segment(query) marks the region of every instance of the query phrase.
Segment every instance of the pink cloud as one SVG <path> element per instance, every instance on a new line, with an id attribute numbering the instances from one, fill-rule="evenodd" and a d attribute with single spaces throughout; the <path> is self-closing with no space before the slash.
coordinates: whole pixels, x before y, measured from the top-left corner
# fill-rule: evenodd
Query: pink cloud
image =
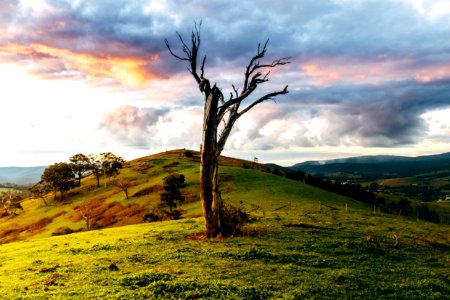
<path id="1" fill-rule="evenodd" d="M 380 84 L 394 81 L 411 80 L 416 80 L 420 82 L 426 82 L 443 79 L 450 76 L 450 64 L 431 65 L 421 68 L 417 68 L 411 59 L 407 58 L 399 59 L 389 59 L 385 57 L 380 60 L 379 59 L 369 60 L 350 60 L 342 61 L 338 59 L 317 59 L 305 62 L 300 65 L 300 69 L 302 70 L 306 80 L 313 85 L 324 86 L 339 84 L 343 83 Z"/>

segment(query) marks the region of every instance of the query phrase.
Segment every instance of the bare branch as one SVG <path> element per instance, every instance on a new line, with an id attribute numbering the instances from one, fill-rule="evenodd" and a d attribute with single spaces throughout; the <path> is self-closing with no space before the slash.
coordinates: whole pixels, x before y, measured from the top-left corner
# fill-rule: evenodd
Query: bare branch
<path id="1" fill-rule="evenodd" d="M 235 93 L 236 97 L 240 97 L 239 96 L 238 88 L 236 88 L 233 83 L 232 86 L 232 87 Z"/>
<path id="2" fill-rule="evenodd" d="M 274 60 L 269 64 L 260 64 L 259 60 L 265 56 L 267 48 L 268 42 L 270 40 L 267 40 L 261 49 L 261 44 L 258 44 L 258 49 L 256 55 L 252 57 L 246 69 L 244 81 L 244 86 L 242 92 L 243 93 L 249 88 L 254 85 L 268 81 L 268 77 L 269 73 L 267 73 L 262 79 L 258 78 L 263 75 L 257 70 L 264 68 L 274 68 L 281 65 L 285 65 L 290 63 L 290 57 L 285 57 L 278 59 Z"/>
<path id="3" fill-rule="evenodd" d="M 248 82 L 250 75 L 254 72 L 256 68 L 258 68 L 259 63 L 258 62 L 259 59 L 264 57 L 269 40 L 266 40 L 266 41 L 261 52 L 261 45 L 259 42 L 258 47 L 257 54 L 251 59 L 246 69 L 245 76 L 244 85 L 243 90 L 246 90 L 248 87 Z"/>
<path id="4" fill-rule="evenodd" d="M 223 118 L 228 108 L 229 107 L 238 103 L 240 104 L 246 98 L 256 89 L 259 84 L 269 81 L 270 69 L 263 77 L 263 74 L 256 70 L 263 68 L 276 68 L 274 67 L 285 65 L 290 63 L 290 57 L 286 57 L 279 59 L 274 60 L 269 64 L 260 64 L 259 60 L 265 56 L 266 51 L 269 40 L 267 40 L 263 46 L 259 43 L 258 48 L 256 55 L 252 57 L 246 69 L 244 84 L 243 90 L 241 92 L 239 96 L 234 86 L 233 86 L 236 96 L 234 99 L 232 98 L 219 108 L 218 115 L 219 119 Z M 250 105 L 242 114 L 249 110 L 256 104 L 266 100 L 271 99 L 279 94 L 283 94 L 287 93 L 287 85 L 284 90 L 279 92 L 275 92 L 267 95 L 261 98 Z"/>
<path id="5" fill-rule="evenodd" d="M 173 52 L 167 39 L 165 39 L 165 43 L 168 49 L 171 54 L 171 55 L 180 60 L 189 61 L 189 58 L 187 57 L 182 57 L 178 55 Z"/>
<path id="6" fill-rule="evenodd" d="M 222 119 L 226 112 L 229 107 L 234 105 L 239 104 L 249 96 L 250 96 L 252 92 L 256 89 L 257 85 L 253 85 L 244 90 L 240 93 L 239 97 L 233 98 L 232 98 L 224 103 L 223 105 L 218 108 L 218 119 Z"/>
<path id="7" fill-rule="evenodd" d="M 203 79 L 204 77 L 204 68 L 206 60 L 206 54 L 203 58 L 201 67 L 201 71 L 200 78 Z"/>
<path id="8" fill-rule="evenodd" d="M 180 32 L 176 32 L 176 33 L 179 38 L 180 42 L 181 42 L 183 47 L 182 46 L 183 52 L 185 52 L 188 57 L 188 58 L 192 58 L 192 52 L 189 48 L 184 41 L 182 37 L 179 33 Z"/>
<path id="9" fill-rule="evenodd" d="M 178 31 L 176 33 L 182 46 L 182 50 L 186 56 L 177 55 L 172 49 L 167 39 L 165 39 L 165 43 L 171 55 L 180 60 L 185 61 L 190 61 L 190 68 L 188 68 L 189 72 L 192 74 L 196 81 L 199 85 L 200 90 L 203 92 L 206 89 L 201 89 L 204 84 L 202 81 L 204 73 L 204 67 L 206 59 L 206 56 L 203 58 L 201 66 L 201 72 L 200 77 L 197 73 L 197 65 L 198 53 L 200 46 L 201 39 L 200 41 L 201 21 L 199 24 L 195 23 L 194 29 L 192 31 L 191 40 L 191 44 L 192 45 L 188 46 Z"/>
<path id="10" fill-rule="evenodd" d="M 279 59 L 275 60 L 270 64 L 266 64 L 260 65 L 258 64 L 257 68 L 273 68 L 279 65 L 285 65 L 290 63 L 290 61 L 291 57 L 286 57 Z"/>
<path id="11" fill-rule="evenodd" d="M 246 113 L 256 105 L 264 101 L 269 100 L 273 100 L 273 98 L 279 95 L 286 94 L 288 93 L 288 86 L 286 85 L 282 91 L 278 91 L 267 94 L 255 101 L 250 105 L 240 112 L 239 113 L 239 117 Z"/>

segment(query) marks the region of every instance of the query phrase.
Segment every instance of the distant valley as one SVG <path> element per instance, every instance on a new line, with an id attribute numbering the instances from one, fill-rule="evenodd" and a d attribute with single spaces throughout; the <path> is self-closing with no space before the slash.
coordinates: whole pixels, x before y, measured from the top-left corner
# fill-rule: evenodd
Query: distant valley
<path id="1" fill-rule="evenodd" d="M 39 181 L 42 174 L 46 167 L 47 166 L 38 166 L 36 167 L 0 167 L 0 183 L 12 183 L 21 185 L 26 184 L 34 183 Z"/>
<path id="2" fill-rule="evenodd" d="M 277 167 L 285 171 L 296 172 L 301 171 L 316 176 L 331 178 L 363 180 L 374 180 L 384 178 L 394 178 L 416 176 L 420 174 L 433 173 L 439 173 L 444 176 L 450 176 L 450 152 L 443 154 L 413 157 L 395 156 L 365 156 L 331 160 L 319 161 L 310 161 L 296 164 L 289 167 L 282 167 L 272 164 L 268 166 Z"/>
<path id="3" fill-rule="evenodd" d="M 398 201 L 402 199 L 407 200 L 416 200 L 425 202 L 434 201 L 448 201 L 450 197 L 450 152 L 436 155 L 412 157 L 394 156 L 372 156 L 354 157 L 343 159 L 320 161 L 312 161 L 296 164 L 290 167 L 282 167 L 269 164 L 270 167 L 277 167 L 286 172 L 295 174 L 296 173 L 308 174 L 318 178 L 322 178 L 343 184 L 359 185 L 364 186 L 366 190 L 384 197 L 389 197 Z"/>

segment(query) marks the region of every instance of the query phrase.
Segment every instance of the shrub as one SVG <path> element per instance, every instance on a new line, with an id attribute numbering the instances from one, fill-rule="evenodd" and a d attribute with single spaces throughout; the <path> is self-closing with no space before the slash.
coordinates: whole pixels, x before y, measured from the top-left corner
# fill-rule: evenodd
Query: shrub
<path id="1" fill-rule="evenodd" d="M 56 231 L 52 233 L 52 236 L 66 235 L 69 234 L 81 231 L 79 230 L 75 230 L 68 227 L 61 227 L 57 229 L 56 230 Z"/>
<path id="2" fill-rule="evenodd" d="M 193 153 L 190 151 L 188 150 L 184 152 L 184 155 L 188 158 L 190 158 L 194 157 Z"/>
<path id="3" fill-rule="evenodd" d="M 145 222 L 154 222 L 162 220 L 161 216 L 155 212 L 151 212 L 144 215 L 143 220 Z"/>
<path id="4" fill-rule="evenodd" d="M 182 214 L 181 210 L 173 210 L 171 211 L 165 211 L 166 216 L 167 216 L 172 220 L 178 220 L 180 219 Z"/>
<path id="5" fill-rule="evenodd" d="M 242 229 L 245 224 L 251 222 L 251 217 L 249 213 L 245 209 L 241 207 L 237 207 L 229 204 L 224 204 L 223 209 L 223 232 L 222 232 L 224 236 L 231 236 L 242 235 L 243 233 Z"/>
<path id="6" fill-rule="evenodd" d="M 145 222 L 153 222 L 167 220 L 177 220 L 181 218 L 182 212 L 181 210 L 174 210 L 170 211 L 159 208 L 154 208 L 152 211 L 144 215 L 143 220 Z"/>

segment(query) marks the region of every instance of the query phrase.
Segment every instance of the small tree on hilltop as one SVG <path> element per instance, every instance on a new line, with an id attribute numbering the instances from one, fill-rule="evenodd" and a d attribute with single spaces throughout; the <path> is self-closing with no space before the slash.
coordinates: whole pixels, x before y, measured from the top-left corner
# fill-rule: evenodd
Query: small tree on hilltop
<path id="1" fill-rule="evenodd" d="M 180 188 L 184 186 L 185 178 L 183 174 L 173 174 L 164 178 L 164 182 L 163 186 L 164 192 L 160 196 L 161 201 L 166 203 L 169 207 L 171 213 L 173 209 L 177 207 L 177 202 L 181 204 L 184 202 L 185 197 L 181 193 Z"/>
<path id="2" fill-rule="evenodd" d="M 93 175 L 96 177 L 97 181 L 97 187 L 100 187 L 100 176 L 101 176 L 103 172 L 102 167 L 102 163 L 101 158 L 99 155 L 95 155 L 92 154 L 88 155 L 90 169 Z"/>
<path id="3" fill-rule="evenodd" d="M 200 36 L 201 22 L 199 26 L 195 25 L 192 31 L 190 44 L 187 44 L 179 33 L 177 33 L 183 54 L 179 55 L 174 52 L 166 39 L 165 43 L 169 51 L 175 58 L 187 62 L 189 71 L 195 80 L 200 91 L 204 96 L 204 112 L 200 170 L 200 195 L 206 228 L 207 237 L 213 237 L 223 234 L 223 225 L 222 202 L 219 191 L 218 180 L 218 159 L 223 149 L 235 123 L 240 117 L 262 102 L 273 99 L 279 95 L 288 94 L 288 86 L 272 92 L 258 96 L 245 104 L 259 85 L 269 81 L 270 69 L 290 63 L 288 58 L 276 59 L 269 63 L 261 63 L 260 60 L 265 57 L 268 41 L 263 45 L 259 44 L 256 53 L 250 60 L 245 69 L 242 90 L 234 85 L 227 100 L 221 90 L 216 84 L 211 84 L 210 80 L 205 76 L 205 69 L 206 55 L 199 60 L 198 56 L 200 47 Z"/>
<path id="4" fill-rule="evenodd" d="M 123 166 L 125 159 L 110 152 L 106 152 L 98 155 L 88 155 L 90 169 L 96 178 L 97 180 L 97 187 L 100 187 L 100 179 L 101 175 L 105 175 L 109 178 L 114 175 L 118 175 L 120 170 Z"/>
<path id="5" fill-rule="evenodd" d="M 42 173 L 41 179 L 53 189 L 56 200 L 56 194 L 59 190 L 60 194 L 60 200 L 62 200 L 65 192 L 76 186 L 75 185 L 75 176 L 72 169 L 71 164 L 65 163 L 56 163 L 50 166 L 45 169 L 43 175 Z"/>
<path id="6" fill-rule="evenodd" d="M 105 152 L 107 153 L 101 153 L 100 156 L 102 167 L 104 174 L 109 178 L 114 175 L 118 175 L 119 173 L 119 169 L 121 169 L 122 168 L 124 163 L 125 163 L 125 159 L 110 152 Z"/>
<path id="7" fill-rule="evenodd" d="M 91 169 L 89 157 L 84 154 L 81 153 L 74 155 L 68 159 L 71 161 L 73 170 L 77 177 L 78 181 L 78 186 L 82 185 L 81 184 L 81 180 L 85 172 L 89 171 Z"/>

